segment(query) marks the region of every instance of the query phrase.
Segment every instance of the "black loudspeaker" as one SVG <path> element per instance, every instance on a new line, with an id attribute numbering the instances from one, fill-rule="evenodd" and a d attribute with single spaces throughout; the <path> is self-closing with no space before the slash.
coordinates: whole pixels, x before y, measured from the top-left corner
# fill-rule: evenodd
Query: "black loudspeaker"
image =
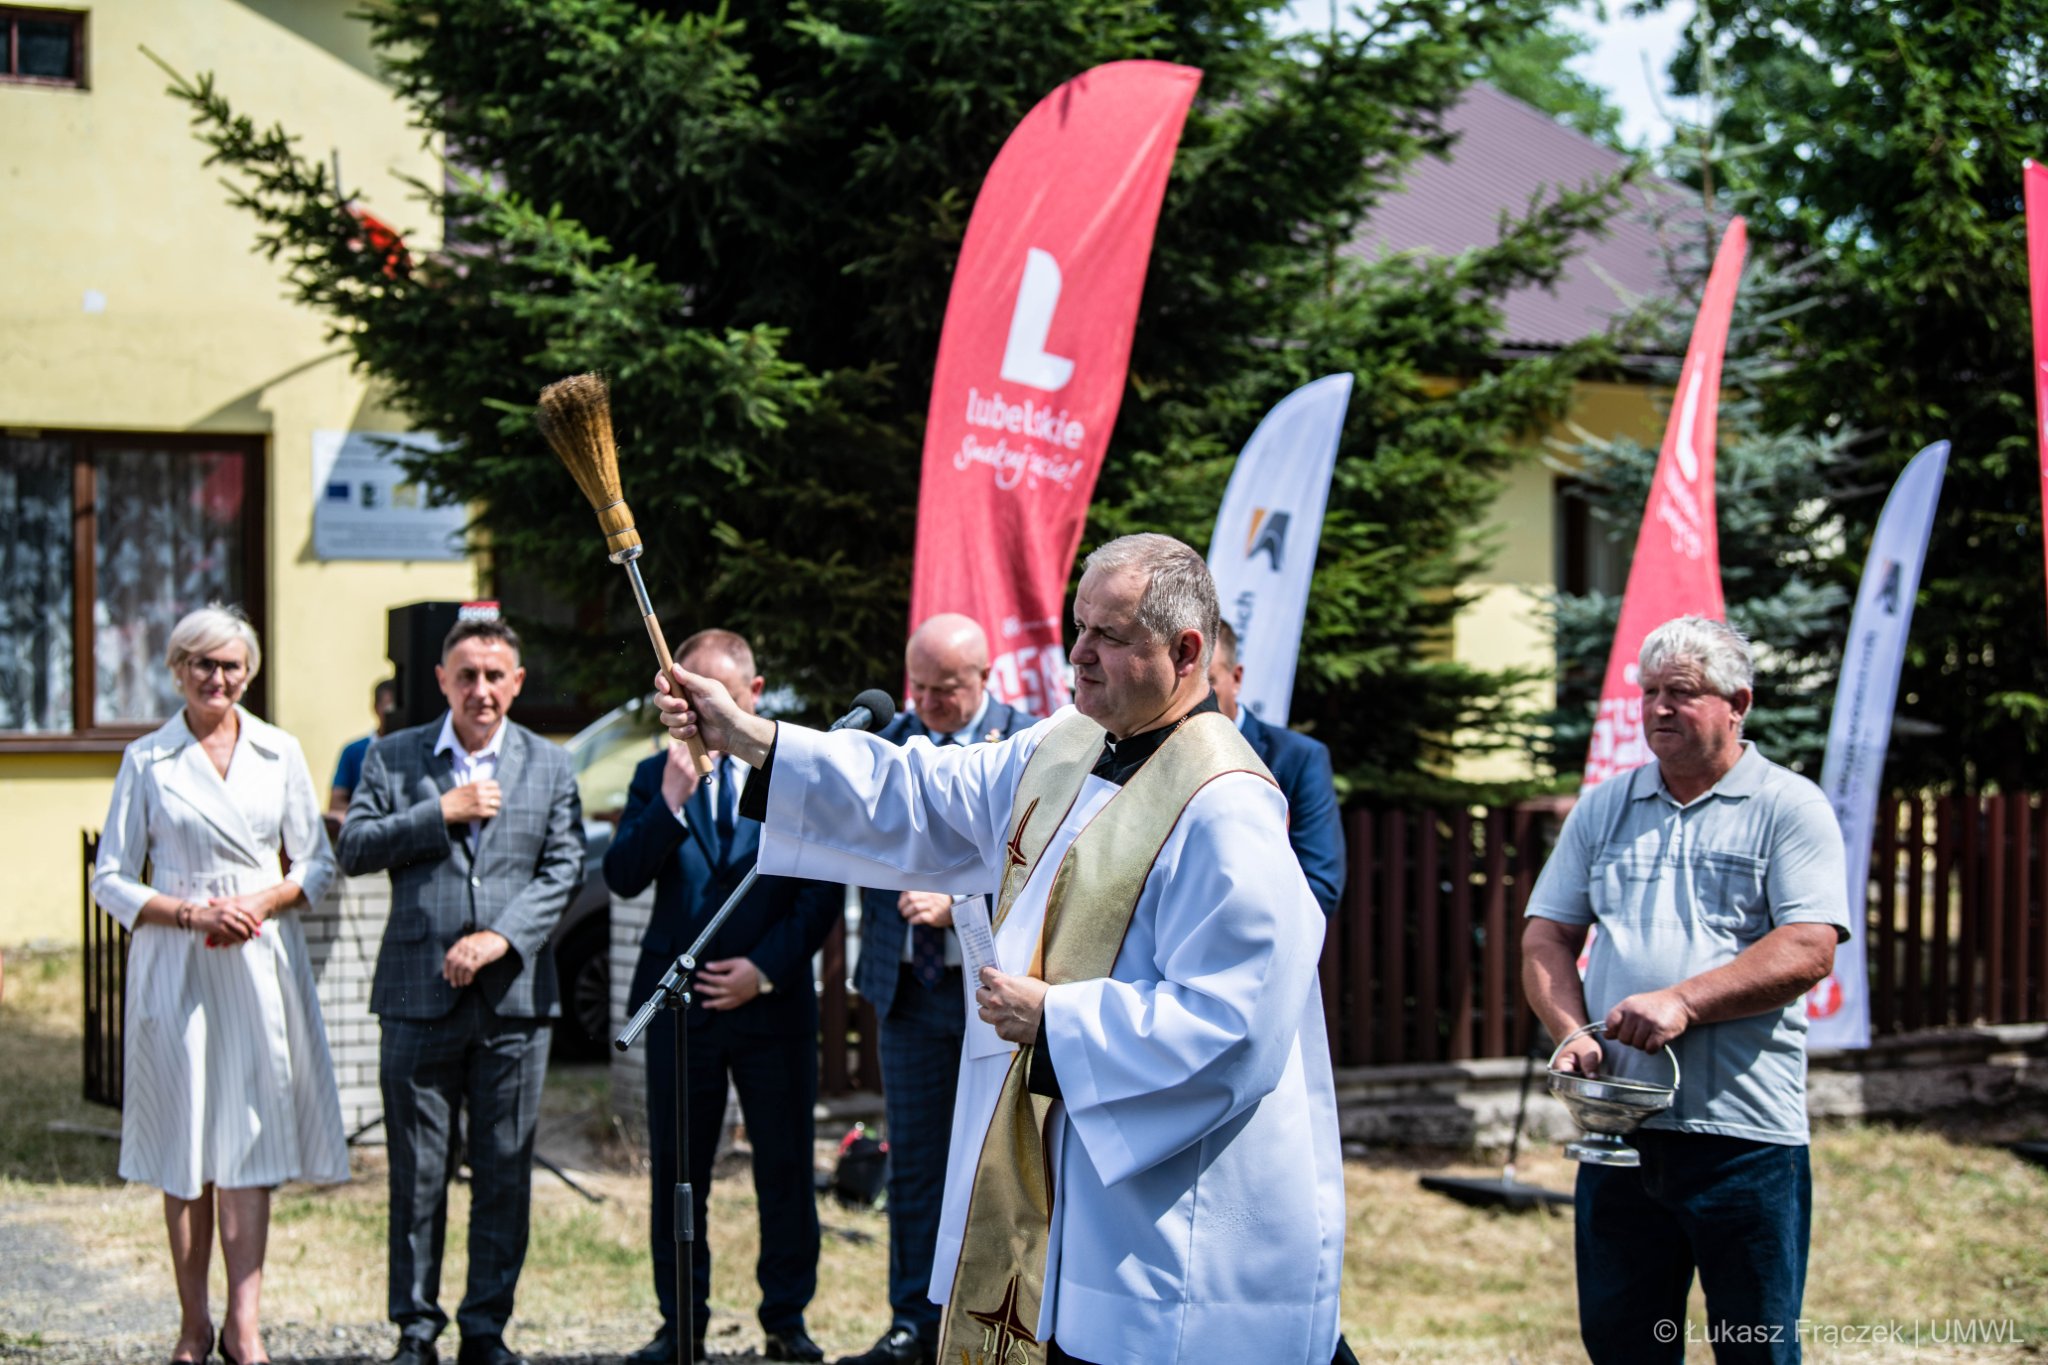
<path id="1" fill-rule="evenodd" d="M 387 655 L 393 665 L 399 705 L 390 723 L 390 731 L 420 725 L 439 717 L 447 705 L 436 681 L 434 669 L 440 661 L 442 643 L 461 615 L 465 603 L 454 601 L 423 601 L 392 608 L 387 612 Z"/>

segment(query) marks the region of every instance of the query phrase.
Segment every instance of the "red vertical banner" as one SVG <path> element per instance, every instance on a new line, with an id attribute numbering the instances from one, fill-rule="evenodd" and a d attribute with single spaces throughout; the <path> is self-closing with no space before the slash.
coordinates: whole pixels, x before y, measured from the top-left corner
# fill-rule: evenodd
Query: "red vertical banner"
<path id="1" fill-rule="evenodd" d="M 1731 220 L 1716 255 L 1682 369 L 1632 561 L 1614 644 L 1608 662 L 1581 789 L 1643 764 L 1651 757 L 1644 740 L 1637 659 L 1643 639 L 1656 627 L 1679 615 L 1696 614 L 1718 619 L 1725 616 L 1719 560 L 1715 484 L 1715 457 L 1720 380 L 1733 306 L 1746 253 L 1746 222 L 1740 216 Z"/>
<path id="2" fill-rule="evenodd" d="M 1138 306 L 1167 177 L 1201 73 L 1193 68 L 1152 61 L 1121 61 L 1094 68 L 1056 88 L 1023 119 L 998 153 L 976 201 L 953 280 L 935 368 L 923 457 L 911 606 L 912 625 L 938 612 L 962 612 L 983 623 L 991 638 L 991 687 L 1001 699 L 1045 716 L 1067 700 L 1062 639 L 1065 587 L 1123 390 Z"/>
<path id="3" fill-rule="evenodd" d="M 2048 168 L 2029 159 L 2023 163 L 2023 174 L 2034 359 L 2032 387 L 2036 402 L 2039 460 L 2044 512 L 2044 574 L 2048 574 Z"/>

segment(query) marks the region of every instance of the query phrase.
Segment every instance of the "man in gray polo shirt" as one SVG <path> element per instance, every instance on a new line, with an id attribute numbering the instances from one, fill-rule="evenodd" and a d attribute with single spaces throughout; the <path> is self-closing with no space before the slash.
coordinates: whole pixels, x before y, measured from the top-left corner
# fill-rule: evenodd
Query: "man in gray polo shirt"
<path id="1" fill-rule="evenodd" d="M 1560 1039 L 1593 1018 L 1604 1021 L 1606 1045 L 1585 1036 L 1559 1058 L 1560 1069 L 1669 1081 L 1671 1048 L 1684 1074 L 1674 1106 L 1629 1139 L 1642 1155 L 1641 1168 L 1581 1166 L 1576 1191 L 1577 1286 L 1582 1339 L 1593 1362 L 1683 1361 L 1686 1300 L 1695 1270 L 1704 1288 L 1716 1360 L 1796 1361 L 1810 1222 L 1804 993 L 1830 972 L 1836 944 L 1848 936 L 1844 847 L 1832 809 L 1817 785 L 1771 762 L 1740 736 L 1754 681 L 1747 641 L 1726 624 L 1686 616 L 1652 631 L 1638 656 L 1646 741 L 1656 760 L 1596 787 L 1579 800 L 1532 894 L 1523 941 L 1524 992 L 1547 1029 Z M 1582 987 L 1575 963 L 1593 925 L 1598 926 Z"/>

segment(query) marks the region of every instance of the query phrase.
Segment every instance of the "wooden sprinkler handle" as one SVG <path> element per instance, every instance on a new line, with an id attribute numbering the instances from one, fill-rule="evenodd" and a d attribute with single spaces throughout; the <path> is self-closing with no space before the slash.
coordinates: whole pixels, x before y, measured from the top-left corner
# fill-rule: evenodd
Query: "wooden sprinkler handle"
<path id="1" fill-rule="evenodd" d="M 643 621 L 660 663 L 662 675 L 673 681 L 673 662 L 659 623 L 652 613 L 643 615 Z M 715 768 L 715 763 L 699 736 L 693 735 L 687 739 L 686 744 L 699 777 L 709 776 Z"/>

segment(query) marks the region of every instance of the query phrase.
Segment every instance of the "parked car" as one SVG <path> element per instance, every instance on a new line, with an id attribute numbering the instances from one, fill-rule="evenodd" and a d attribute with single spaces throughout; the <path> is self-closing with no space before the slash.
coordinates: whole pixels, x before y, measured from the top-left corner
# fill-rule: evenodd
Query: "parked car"
<path id="1" fill-rule="evenodd" d="M 665 737 L 651 695 L 623 703 L 563 743 L 574 764 L 583 809 L 586 857 L 583 881 L 561 919 L 551 940 L 563 993 L 563 1015 L 557 1026 L 553 1049 L 555 1055 L 574 1060 L 597 1060 L 609 1055 L 611 1038 L 610 893 L 603 879 L 602 861 L 613 837 L 635 766 L 659 749 Z"/>

